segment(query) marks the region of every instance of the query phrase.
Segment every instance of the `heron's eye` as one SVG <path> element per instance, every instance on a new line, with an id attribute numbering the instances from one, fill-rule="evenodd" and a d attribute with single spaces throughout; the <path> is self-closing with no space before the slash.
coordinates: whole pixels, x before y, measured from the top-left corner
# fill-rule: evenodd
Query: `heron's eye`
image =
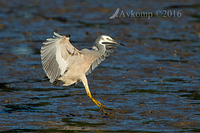
<path id="1" fill-rule="evenodd" d="M 108 38 L 106 38 L 106 40 L 111 40 Z"/>

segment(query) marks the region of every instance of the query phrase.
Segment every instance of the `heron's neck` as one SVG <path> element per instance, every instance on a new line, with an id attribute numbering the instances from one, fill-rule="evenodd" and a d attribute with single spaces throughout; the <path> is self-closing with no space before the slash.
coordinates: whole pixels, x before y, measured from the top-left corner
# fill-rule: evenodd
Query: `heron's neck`
<path id="1" fill-rule="evenodd" d="M 105 45 L 100 44 L 95 46 L 98 48 L 98 52 L 101 56 L 102 55 L 104 54 L 106 49 L 105 46 Z"/>

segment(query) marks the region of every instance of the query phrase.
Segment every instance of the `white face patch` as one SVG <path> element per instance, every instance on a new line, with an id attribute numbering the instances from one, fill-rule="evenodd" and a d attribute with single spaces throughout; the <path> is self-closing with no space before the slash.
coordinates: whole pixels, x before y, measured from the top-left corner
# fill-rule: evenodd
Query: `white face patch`
<path id="1" fill-rule="evenodd" d="M 104 35 L 102 35 L 99 41 L 99 43 L 105 46 L 103 42 L 105 42 L 112 43 L 113 41 L 111 40 L 113 40 L 110 36 Z"/>

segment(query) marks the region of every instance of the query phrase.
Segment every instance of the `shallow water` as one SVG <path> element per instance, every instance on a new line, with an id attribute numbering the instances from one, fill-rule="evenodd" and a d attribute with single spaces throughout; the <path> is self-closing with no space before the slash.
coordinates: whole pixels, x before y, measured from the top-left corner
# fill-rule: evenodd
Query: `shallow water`
<path id="1" fill-rule="evenodd" d="M 200 55 L 200 24 L 199 26 L 200 16 L 199 12 L 200 2 L 193 0 L 189 1 L 185 0 L 181 2 L 176 1 L 168 2 L 162 1 L 158 2 L 152 1 L 102 1 L 101 3 L 97 1 L 72 1 L 68 2 L 60 0 L 56 1 L 17 1 L 12 0 L 8 1 L 0 2 L 1 9 L 0 14 L 0 66 L 1 70 L 0 81 L 0 131 L 17 132 L 62 132 L 70 130 L 73 131 L 91 131 L 95 132 L 112 131 L 120 132 L 143 131 L 154 132 L 165 131 L 200 132 L 200 63 L 199 59 Z M 106 60 L 88 76 L 88 80 L 91 91 L 94 97 L 107 106 L 115 109 L 110 111 L 110 115 L 102 115 L 98 108 L 88 97 L 82 84 L 66 87 L 51 85 L 49 81 L 45 79 L 45 74 L 41 67 L 40 54 L 40 48 L 45 40 L 53 35 L 53 31 L 64 34 L 70 34 L 72 43 L 79 49 L 87 47 L 91 47 L 96 37 L 102 34 L 107 34 L 125 44 L 126 47 L 119 46 L 111 56 Z M 117 18 L 109 19 L 118 7 L 120 9 L 120 13 L 133 11 L 138 12 L 153 12 L 152 18 L 142 17 L 118 16 Z M 164 13 L 166 12 L 175 12 L 175 17 L 170 16 L 165 17 L 160 14 L 156 14 L 158 10 Z M 181 16 L 177 16 L 177 11 L 181 11 Z"/>

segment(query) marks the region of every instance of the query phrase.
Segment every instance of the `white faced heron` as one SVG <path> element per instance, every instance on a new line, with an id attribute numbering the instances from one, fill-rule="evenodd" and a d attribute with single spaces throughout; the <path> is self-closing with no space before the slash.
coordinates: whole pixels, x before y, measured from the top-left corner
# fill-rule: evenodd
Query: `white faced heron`
<path id="1" fill-rule="evenodd" d="M 93 102 L 104 112 L 103 108 L 108 108 L 102 104 L 98 101 L 92 97 L 88 84 L 86 76 L 87 75 L 101 63 L 107 57 L 112 53 L 114 52 L 114 48 L 116 48 L 117 44 L 124 45 L 120 43 L 119 43 L 110 37 L 106 35 L 102 35 L 97 38 L 91 50 L 89 49 L 83 49 L 80 51 L 73 46 L 69 41 L 70 37 L 71 36 L 65 36 L 54 32 L 54 34 L 53 38 L 46 39 L 48 40 L 42 44 L 44 44 L 41 48 L 41 59 L 44 71 L 46 72 L 46 74 L 50 80 L 51 84 L 52 83 L 59 80 L 64 82 L 64 86 L 68 86 L 80 81 L 82 82 L 86 90 L 87 95 L 88 95 Z"/>

